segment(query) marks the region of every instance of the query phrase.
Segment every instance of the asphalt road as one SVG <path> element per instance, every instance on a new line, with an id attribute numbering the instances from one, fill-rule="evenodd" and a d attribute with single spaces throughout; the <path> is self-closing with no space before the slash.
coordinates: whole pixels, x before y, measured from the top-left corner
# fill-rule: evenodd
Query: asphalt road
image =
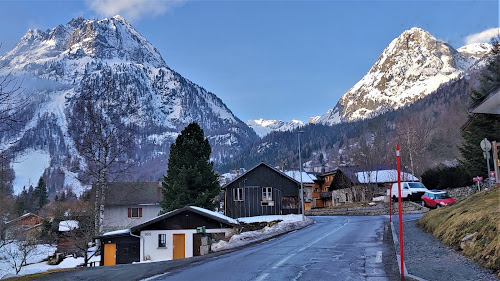
<path id="1" fill-rule="evenodd" d="M 118 280 L 122 281 L 135 280 L 180 280 L 184 281 L 197 280 L 236 280 L 241 281 L 250 280 L 254 281 L 273 280 L 381 280 L 400 280 L 388 219 L 384 216 L 326 216 L 322 217 L 312 217 L 316 222 L 305 228 L 262 242 L 236 249 L 187 259 L 168 261 L 79 269 L 40 275 L 30 280 Z"/>
<path id="2" fill-rule="evenodd" d="M 304 229 L 230 253 L 194 266 L 179 268 L 163 273 L 147 280 L 253 280 L 257 281 L 268 280 L 399 280 L 394 253 L 390 251 L 393 241 L 383 241 L 387 226 L 385 217 L 312 217 L 316 223 Z"/>

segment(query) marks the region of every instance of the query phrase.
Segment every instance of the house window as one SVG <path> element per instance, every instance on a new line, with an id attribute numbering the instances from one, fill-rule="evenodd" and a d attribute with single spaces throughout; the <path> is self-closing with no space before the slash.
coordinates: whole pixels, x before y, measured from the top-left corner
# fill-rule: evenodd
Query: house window
<path id="1" fill-rule="evenodd" d="M 166 246 L 166 234 L 158 234 L 158 248 L 165 248 Z"/>
<path id="2" fill-rule="evenodd" d="M 138 218 L 142 217 L 142 208 L 128 208 L 128 217 L 131 218 Z"/>
<path id="3" fill-rule="evenodd" d="M 243 188 L 235 188 L 234 197 L 234 201 L 243 201 Z"/>
<path id="4" fill-rule="evenodd" d="M 264 187 L 262 190 L 262 201 L 272 201 L 272 188 L 270 187 Z"/>

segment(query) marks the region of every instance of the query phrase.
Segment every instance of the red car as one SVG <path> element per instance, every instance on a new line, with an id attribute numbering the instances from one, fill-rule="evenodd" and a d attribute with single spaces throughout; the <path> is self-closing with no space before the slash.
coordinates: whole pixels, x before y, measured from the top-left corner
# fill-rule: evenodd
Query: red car
<path id="1" fill-rule="evenodd" d="M 421 197 L 422 201 L 422 206 L 434 208 L 437 208 L 453 204 L 457 201 L 456 200 L 448 195 L 447 192 L 439 190 L 429 190 Z"/>

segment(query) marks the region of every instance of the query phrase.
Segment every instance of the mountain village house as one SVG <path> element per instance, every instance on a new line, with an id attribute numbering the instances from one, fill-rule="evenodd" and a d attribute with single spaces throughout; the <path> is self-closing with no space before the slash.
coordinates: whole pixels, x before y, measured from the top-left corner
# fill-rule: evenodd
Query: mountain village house
<path id="1" fill-rule="evenodd" d="M 162 201 L 162 187 L 161 182 L 116 182 L 108 183 L 105 196 L 103 227 L 104 232 L 128 228 L 145 222 L 157 216 L 161 210 L 160 202 Z"/>
<path id="2" fill-rule="evenodd" d="M 28 235 L 32 235 L 36 236 L 41 230 L 44 218 L 35 214 L 31 213 L 27 213 L 6 223 L 6 238 L 10 239 L 15 238 L 19 239 L 22 236 Z"/>
<path id="3" fill-rule="evenodd" d="M 264 163 L 261 163 L 222 187 L 225 192 L 225 196 L 224 213 L 228 216 L 233 218 L 257 216 L 265 215 L 298 214 L 300 210 L 300 200 L 299 196 L 300 182 L 275 169 Z"/>
<path id="4" fill-rule="evenodd" d="M 311 209 L 312 207 L 312 193 L 314 182 L 317 179 L 315 175 L 302 171 L 302 178 L 301 176 L 301 172 L 299 171 L 285 171 L 284 173 L 288 176 L 296 180 L 300 184 L 301 180 L 302 182 L 304 194 L 304 208 L 306 211 Z"/>
<path id="5" fill-rule="evenodd" d="M 110 232 L 96 238 L 100 240 L 102 252 L 101 257 L 101 265 L 109 265 L 129 263 L 143 261 L 156 261 L 186 258 L 207 254 L 211 243 L 227 237 L 238 223 L 233 219 L 212 211 L 193 206 L 189 206 L 160 215 L 139 225 L 127 229 Z"/>
<path id="6" fill-rule="evenodd" d="M 349 167 L 340 167 L 332 171 L 326 172 L 318 175 L 313 186 L 312 199 L 312 207 L 316 208 L 336 206 L 352 202 L 358 202 L 368 200 L 372 200 L 373 196 L 378 194 L 383 195 L 390 184 L 397 181 L 397 170 L 393 169 L 385 164 L 377 167 L 363 167 L 359 166 Z M 418 178 L 406 172 L 402 172 L 402 179 L 405 181 L 418 181 Z"/>

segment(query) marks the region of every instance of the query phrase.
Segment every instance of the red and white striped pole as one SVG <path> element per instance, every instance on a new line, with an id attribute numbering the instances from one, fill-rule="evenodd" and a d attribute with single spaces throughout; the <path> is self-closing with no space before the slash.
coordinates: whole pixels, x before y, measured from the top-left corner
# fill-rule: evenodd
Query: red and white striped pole
<path id="1" fill-rule="evenodd" d="M 401 276 L 401 280 L 404 281 L 404 263 L 403 242 L 403 237 L 402 216 L 402 203 L 401 184 L 401 180 L 400 159 L 400 149 L 399 145 L 397 145 L 396 150 L 397 161 L 398 183 L 398 196 L 399 194 L 398 202 L 399 224 L 399 228 L 400 256 L 400 262 Z"/>

